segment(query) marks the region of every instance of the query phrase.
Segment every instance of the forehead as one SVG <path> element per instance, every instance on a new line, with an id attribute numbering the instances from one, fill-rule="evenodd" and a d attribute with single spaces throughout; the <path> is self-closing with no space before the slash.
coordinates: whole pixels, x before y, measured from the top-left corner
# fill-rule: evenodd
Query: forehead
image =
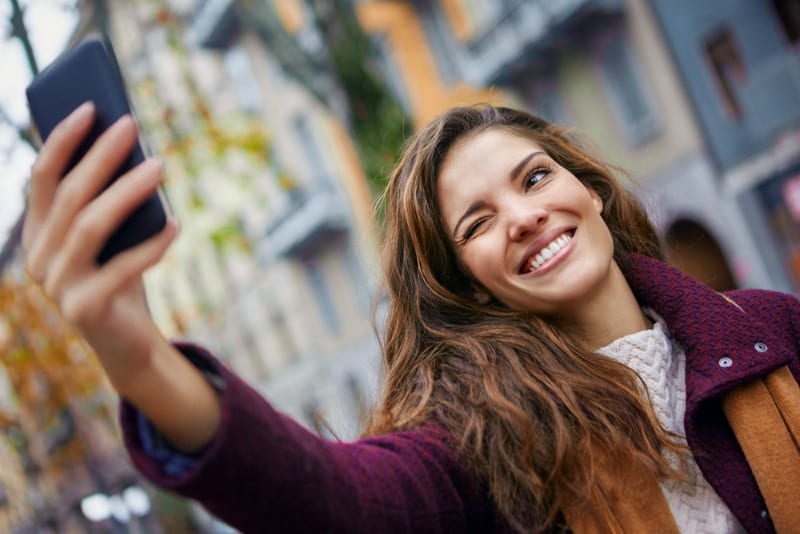
<path id="1" fill-rule="evenodd" d="M 492 128 L 467 137 L 454 144 L 444 160 L 440 173 L 442 177 L 454 169 L 472 169 L 476 171 L 493 171 L 505 169 L 509 172 L 520 160 L 513 160 L 515 154 L 522 158 L 533 151 L 542 150 L 539 144 L 532 140 L 521 135 L 502 128 Z"/>

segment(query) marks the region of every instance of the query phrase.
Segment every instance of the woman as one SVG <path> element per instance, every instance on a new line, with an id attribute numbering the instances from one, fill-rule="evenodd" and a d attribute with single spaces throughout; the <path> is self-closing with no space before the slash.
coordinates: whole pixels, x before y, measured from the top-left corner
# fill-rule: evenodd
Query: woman
<path id="1" fill-rule="evenodd" d="M 642 209 L 600 160 L 588 154 L 558 128 L 524 112 L 487 106 L 453 109 L 433 121 L 411 141 L 390 180 L 386 195 L 387 223 L 384 259 L 390 306 L 383 349 L 386 385 L 364 439 L 351 443 L 326 443 L 278 412 L 201 347 L 164 341 L 148 314 L 141 285 L 141 272 L 159 260 L 177 232 L 172 223 L 157 237 L 99 267 L 92 260 L 111 231 L 162 179 L 159 165 L 146 162 L 97 196 L 136 138 L 134 122 L 124 118 L 101 137 L 85 158 L 60 181 L 70 154 L 91 125 L 92 106 L 84 106 L 60 125 L 42 149 L 34 169 L 23 241 L 28 271 L 90 342 L 123 400 L 122 422 L 127 445 L 135 465 L 156 484 L 198 500 L 230 524 L 246 532 L 485 532 L 571 530 L 578 532 L 767 532 L 800 530 L 794 509 L 800 486 L 800 389 L 800 302 L 786 294 L 749 290 L 720 295 L 663 263 L 658 237 Z"/>

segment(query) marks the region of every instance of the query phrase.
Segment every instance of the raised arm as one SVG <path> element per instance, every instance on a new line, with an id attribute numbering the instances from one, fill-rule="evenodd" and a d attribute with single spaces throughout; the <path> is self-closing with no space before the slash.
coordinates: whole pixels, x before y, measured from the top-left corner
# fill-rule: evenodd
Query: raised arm
<path id="1" fill-rule="evenodd" d="M 178 475 L 166 473 L 163 465 L 142 447 L 141 421 L 133 410 L 124 409 L 122 421 L 127 446 L 139 470 L 158 485 L 201 502 L 216 515 L 243 532 L 416 533 L 508 532 L 497 524 L 487 496 L 460 463 L 444 430 L 433 423 L 412 431 L 394 433 L 349 443 L 332 442 L 319 438 L 270 406 L 261 395 L 199 347 L 182 346 L 184 353 L 199 365 L 222 379 L 220 426 L 214 439 L 190 469 Z"/>
<path id="2" fill-rule="evenodd" d="M 75 167 L 65 175 L 70 159 L 93 123 L 94 107 L 85 103 L 55 128 L 42 148 L 33 167 L 22 242 L 27 272 L 59 308 L 65 319 L 75 327 L 95 351 L 111 382 L 120 395 L 143 412 L 163 435 L 182 451 L 196 451 L 211 440 L 219 422 L 219 402 L 216 394 L 200 374 L 163 338 L 148 312 L 142 282 L 142 273 L 160 260 L 177 234 L 177 223 L 170 220 L 164 230 L 147 241 L 118 255 L 100 267 L 94 261 L 106 240 L 127 215 L 156 190 L 162 179 L 162 166 L 158 160 L 145 161 L 103 190 L 112 174 L 128 156 L 137 138 L 136 122 L 129 116 L 122 118 L 104 133 Z"/>
<path id="3" fill-rule="evenodd" d="M 173 221 L 158 235 L 98 266 L 94 257 L 121 220 L 154 191 L 163 178 L 160 163 L 146 161 L 104 189 L 109 177 L 125 158 L 136 139 L 135 122 L 128 116 L 113 125 L 70 172 L 63 174 L 74 151 L 91 126 L 94 108 L 85 105 L 67 118 L 53 131 L 34 164 L 23 236 L 26 269 L 94 349 L 114 387 L 125 401 L 122 422 L 127 446 L 137 467 L 158 485 L 200 501 L 220 517 L 246 532 L 487 532 L 491 515 L 483 493 L 460 465 L 441 430 L 432 425 L 421 430 L 350 443 L 331 443 L 313 435 L 289 418 L 275 411 L 262 396 L 201 350 L 192 362 L 162 337 L 147 310 L 141 274 L 161 259 L 177 232 Z M 164 472 L 164 465 L 143 447 L 141 428 L 146 424 L 142 414 L 172 446 L 183 452 L 196 452 L 190 470 L 177 475 Z M 224 385 L 218 393 L 196 366 L 199 357 Z"/>

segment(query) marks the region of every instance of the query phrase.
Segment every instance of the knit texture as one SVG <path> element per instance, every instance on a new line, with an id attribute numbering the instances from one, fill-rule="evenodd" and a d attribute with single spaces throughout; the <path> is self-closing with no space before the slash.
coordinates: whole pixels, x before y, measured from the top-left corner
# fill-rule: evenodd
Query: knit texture
<path id="1" fill-rule="evenodd" d="M 656 416 L 665 429 L 678 436 L 685 446 L 685 431 L 683 421 L 686 403 L 685 370 L 686 356 L 679 344 L 670 337 L 666 326 L 654 312 L 646 309 L 646 314 L 656 320 L 652 329 L 634 333 L 619 339 L 600 349 L 598 353 L 625 365 L 635 371 L 644 382 Z M 661 482 L 665 498 L 680 531 L 701 534 L 739 533 L 744 531 L 732 513 L 705 479 L 693 458 L 689 458 L 683 469 L 687 479 L 680 481 L 669 479 Z M 666 456 L 674 468 L 678 466 L 678 458 Z"/>

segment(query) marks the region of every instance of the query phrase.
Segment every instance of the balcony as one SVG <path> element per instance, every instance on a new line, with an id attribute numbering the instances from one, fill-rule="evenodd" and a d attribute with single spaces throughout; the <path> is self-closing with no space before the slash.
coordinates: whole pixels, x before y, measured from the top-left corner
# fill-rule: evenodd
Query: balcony
<path id="1" fill-rule="evenodd" d="M 800 127 L 800 55 L 792 51 L 771 57 L 754 65 L 748 65 L 747 75 L 737 87 L 737 98 L 743 111 L 743 125 L 747 130 L 749 138 L 753 145 L 761 147 L 771 145 L 778 136 L 787 131 Z"/>
<path id="2" fill-rule="evenodd" d="M 509 77 L 535 53 L 540 54 L 569 33 L 577 31 L 581 24 L 590 17 L 621 14 L 624 10 L 624 0 L 504 0 L 493 18 L 485 22 L 474 39 L 466 44 L 462 53 L 462 66 L 468 81 L 483 86 L 499 83 Z"/>
<path id="3" fill-rule="evenodd" d="M 234 0 L 201 0 L 192 18 L 188 31 L 191 40 L 202 47 L 214 49 L 226 48 L 239 31 L 239 20 Z"/>
<path id="4" fill-rule="evenodd" d="M 267 229 L 265 237 L 258 247 L 257 255 L 260 260 L 266 263 L 281 258 L 306 258 L 349 231 L 349 209 L 343 197 L 334 191 L 328 190 L 309 194 L 300 194 L 284 213 L 276 218 L 272 225 Z"/>

